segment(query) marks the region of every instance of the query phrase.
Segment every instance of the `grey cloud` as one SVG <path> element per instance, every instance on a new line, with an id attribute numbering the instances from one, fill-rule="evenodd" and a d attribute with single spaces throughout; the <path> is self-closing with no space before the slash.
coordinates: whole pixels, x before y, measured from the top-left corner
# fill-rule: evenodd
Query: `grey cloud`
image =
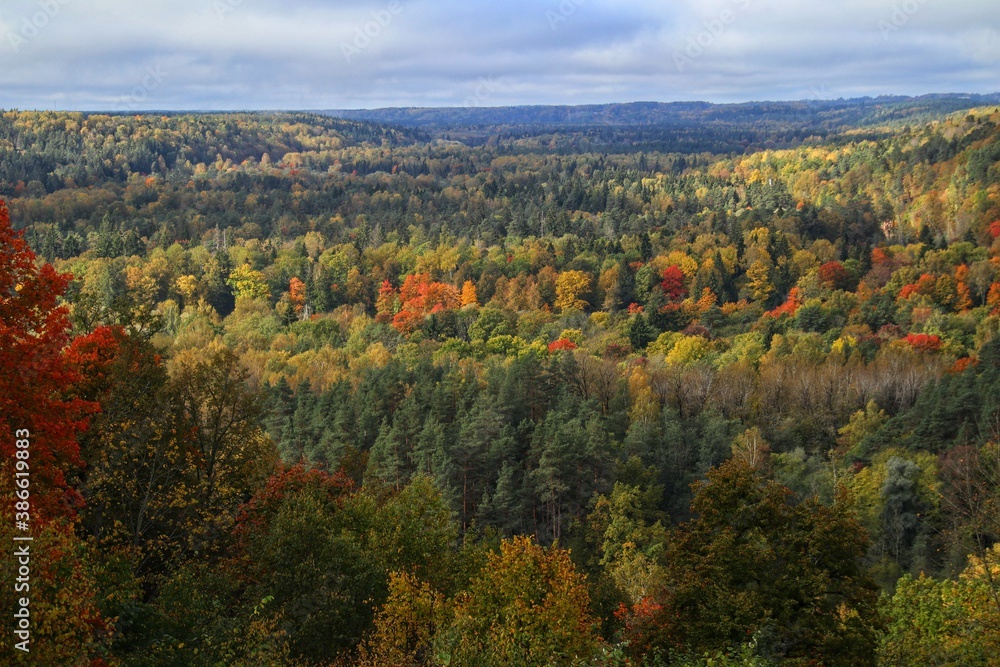
<path id="1" fill-rule="evenodd" d="M 123 102 L 136 109 L 287 108 L 452 104 L 585 103 L 613 101 L 703 99 L 718 101 L 945 91 L 994 92 L 1000 89 L 1000 15 L 992 0 L 850 0 L 834 3 L 794 0 L 512 0 L 399 0 L 390 12 L 390 0 L 338 1 L 302 0 L 147 0 L 139 4 L 115 0 L 14 0 L 0 5 L 0 107 L 103 109 Z M 150 85 L 150 71 L 163 73 L 156 85 Z M 490 81 L 488 95 L 475 96 Z M 677 55 L 690 59 L 678 68 Z"/>

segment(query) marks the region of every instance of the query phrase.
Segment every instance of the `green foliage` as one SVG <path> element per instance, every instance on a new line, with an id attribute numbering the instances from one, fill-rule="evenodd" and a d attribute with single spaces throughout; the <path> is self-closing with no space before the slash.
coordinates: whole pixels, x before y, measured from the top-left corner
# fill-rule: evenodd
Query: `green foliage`
<path id="1" fill-rule="evenodd" d="M 506 665 L 586 665 L 597 650 L 598 642 L 589 613 L 589 599 L 583 577 L 576 572 L 567 552 L 557 549 L 544 549 L 523 537 L 502 543 L 500 553 L 492 556 L 484 569 L 472 582 L 467 592 L 456 599 L 455 617 L 438 650 L 444 664 L 495 667 Z"/>
<path id="2" fill-rule="evenodd" d="M 791 504 L 788 490 L 760 476 L 759 472 L 744 463 L 730 462 L 709 473 L 707 482 L 698 484 L 692 506 L 698 517 L 671 534 L 662 562 L 665 571 L 658 591 L 632 608 L 626 627 L 634 646 L 664 653 L 672 649 L 699 654 L 735 645 L 748 635 L 754 636 L 758 655 L 800 665 L 817 659 L 828 665 L 874 664 L 873 654 L 880 625 L 874 584 L 864 575 L 861 563 L 867 537 L 843 498 L 830 507 L 813 500 Z"/>
<path id="3" fill-rule="evenodd" d="M 1000 440 L 999 209 L 996 199 L 997 110 L 982 109 L 905 128 L 899 122 L 833 135 L 875 114 L 923 119 L 970 101 L 945 98 L 921 101 L 829 102 L 808 109 L 741 107 L 646 111 L 683 120 L 669 132 L 653 126 L 586 128 L 480 126 L 418 132 L 302 114 L 139 115 L 8 112 L 0 115 L 0 186 L 25 237 L 75 279 L 64 292 L 79 337 L 68 346 L 59 310 L 51 318 L 53 359 L 65 348 L 72 367 L 25 398 L 17 370 L 31 334 L 10 348 L 4 407 L 83 402 L 101 407 L 89 421 L 55 429 L 60 494 L 43 496 L 70 521 L 63 532 L 37 535 L 60 552 L 41 587 L 63 575 L 75 598 L 40 612 L 40 634 L 66 637 L 49 662 L 94 659 L 137 665 L 432 664 L 872 664 L 880 623 L 871 576 L 891 598 L 880 656 L 889 664 L 981 664 L 993 646 Z M 2 326 L 17 332 L 19 316 L 42 332 L 56 298 L 6 275 L 10 303 L 53 302 L 39 311 L 7 309 Z M 609 118 L 628 117 L 641 107 L 605 109 Z M 720 119 L 710 127 L 693 124 L 697 115 Z"/>
<path id="4" fill-rule="evenodd" d="M 997 603 L 996 575 L 1000 570 L 995 547 L 985 559 L 974 561 L 958 581 L 938 581 L 922 575 L 918 579 L 907 575 L 898 583 L 895 595 L 886 603 L 886 612 L 891 621 L 880 647 L 880 664 L 890 666 L 919 664 L 985 666 L 993 663 L 1000 644 L 1000 607 Z"/>

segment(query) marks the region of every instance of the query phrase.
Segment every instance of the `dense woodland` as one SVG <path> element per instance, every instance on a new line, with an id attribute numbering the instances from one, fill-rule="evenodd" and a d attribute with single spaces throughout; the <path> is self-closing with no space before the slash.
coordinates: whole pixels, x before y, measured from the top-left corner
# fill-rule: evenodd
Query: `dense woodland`
<path id="1" fill-rule="evenodd" d="M 989 105 L 911 122 L 891 108 L 815 133 L 781 121 L 795 110 L 762 111 L 761 137 L 783 137 L 774 151 L 720 141 L 731 128 L 638 130 L 622 125 L 562 129 L 513 117 L 509 129 L 404 127 L 306 114 L 113 115 L 9 111 L 0 119 L 0 406 L 4 541 L 14 534 L 15 430 L 30 429 L 33 664 L 110 666 L 749 665 L 993 665 L 1000 647 L 1000 111 Z M 3 586 L 0 605 L 14 608 L 14 588 Z M 29 660 L 4 643 L 3 662 Z M 4 558 L 4 581 L 13 581 L 14 560 Z"/>

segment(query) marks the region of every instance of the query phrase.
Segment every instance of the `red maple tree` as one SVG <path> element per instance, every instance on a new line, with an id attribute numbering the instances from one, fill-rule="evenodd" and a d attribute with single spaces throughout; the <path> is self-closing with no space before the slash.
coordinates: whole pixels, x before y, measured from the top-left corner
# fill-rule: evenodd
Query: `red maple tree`
<path id="1" fill-rule="evenodd" d="M 17 439 L 27 439 L 31 486 L 31 519 L 39 521 L 73 513 L 82 498 L 67 483 L 67 473 L 82 465 L 76 435 L 86 427 L 88 415 L 96 411 L 96 405 L 78 398 L 66 397 L 65 390 L 79 380 L 79 375 L 64 353 L 71 337 L 67 308 L 57 302 L 72 278 L 71 274 L 60 274 L 49 264 L 37 266 L 34 255 L 20 232 L 13 230 L 5 202 L 0 201 L 0 453 L 5 480 L 13 477 L 5 472 L 14 465 Z"/>
<path id="2" fill-rule="evenodd" d="M 939 336 L 920 333 L 910 333 L 903 340 L 914 349 L 919 351 L 932 352 L 940 350 L 943 342 Z"/>
<path id="3" fill-rule="evenodd" d="M 669 301 L 674 302 L 683 300 L 687 295 L 687 290 L 685 286 L 685 276 L 683 272 L 679 267 L 673 265 L 668 267 L 663 271 L 662 278 L 661 287 L 665 296 Z"/>

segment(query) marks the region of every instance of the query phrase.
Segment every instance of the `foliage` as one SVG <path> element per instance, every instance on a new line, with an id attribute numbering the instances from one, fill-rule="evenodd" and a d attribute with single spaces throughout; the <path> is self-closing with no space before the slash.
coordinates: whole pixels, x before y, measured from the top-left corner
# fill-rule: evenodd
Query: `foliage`
<path id="1" fill-rule="evenodd" d="M 39 609 L 39 633 L 64 636 L 49 661 L 166 665 L 266 664 L 605 664 L 872 664 L 882 619 L 872 581 L 883 589 L 890 626 L 878 655 L 890 664 L 983 661 L 970 636 L 992 651 L 995 548 L 1000 536 L 1000 317 L 998 111 L 953 98 L 797 105 L 673 108 L 645 105 L 604 108 L 602 119 L 672 116 L 678 125 L 567 127 L 561 110 L 506 110 L 510 118 L 551 114 L 554 125 L 392 128 L 307 114 L 184 114 L 130 115 L 12 112 L 0 114 L 0 184 L 16 224 L 0 213 L 0 426 L 6 430 L 3 483 L 9 501 L 14 429 L 31 429 L 33 536 L 56 549 L 37 583 L 46 591 L 63 576 L 74 598 Z M 458 117 L 494 117 L 496 110 L 459 110 Z M 445 112 L 409 110 L 400 117 L 439 118 Z"/>
<path id="2" fill-rule="evenodd" d="M 790 492 L 744 463 L 732 461 L 709 473 L 707 482 L 697 484 L 692 507 L 699 517 L 672 533 L 662 561 L 665 569 L 662 582 L 654 594 L 622 613 L 626 620 L 626 634 L 632 646 L 666 653 L 670 649 L 700 653 L 732 646 L 748 636 L 755 636 L 759 655 L 793 664 L 819 660 L 828 665 L 872 663 L 879 626 L 875 586 L 865 575 L 860 562 L 867 542 L 863 531 L 843 497 L 831 507 L 810 499 L 798 505 L 789 502 Z"/>
<path id="3" fill-rule="evenodd" d="M 467 593 L 456 599 L 455 619 L 446 639 L 446 664 L 495 666 L 506 665 L 585 665 L 595 653 L 598 642 L 589 613 L 589 598 L 583 577 L 576 572 L 566 550 L 544 549 L 527 538 L 519 537 L 501 544 L 500 553 L 492 555 L 484 570 L 473 580 Z"/>
<path id="4" fill-rule="evenodd" d="M 12 229 L 6 205 L 0 201 L 0 409 L 0 429 L 4 434 L 0 448 L 4 495 L 12 498 L 15 461 L 16 440 L 28 440 L 28 448 L 33 517 L 37 522 L 71 513 L 80 496 L 67 480 L 82 463 L 75 435 L 86 426 L 86 418 L 97 407 L 81 399 L 63 396 L 61 390 L 78 379 L 74 366 L 64 353 L 70 334 L 66 307 L 57 303 L 72 276 L 57 273 L 49 263 L 37 268 L 34 255 L 20 233 Z"/>

